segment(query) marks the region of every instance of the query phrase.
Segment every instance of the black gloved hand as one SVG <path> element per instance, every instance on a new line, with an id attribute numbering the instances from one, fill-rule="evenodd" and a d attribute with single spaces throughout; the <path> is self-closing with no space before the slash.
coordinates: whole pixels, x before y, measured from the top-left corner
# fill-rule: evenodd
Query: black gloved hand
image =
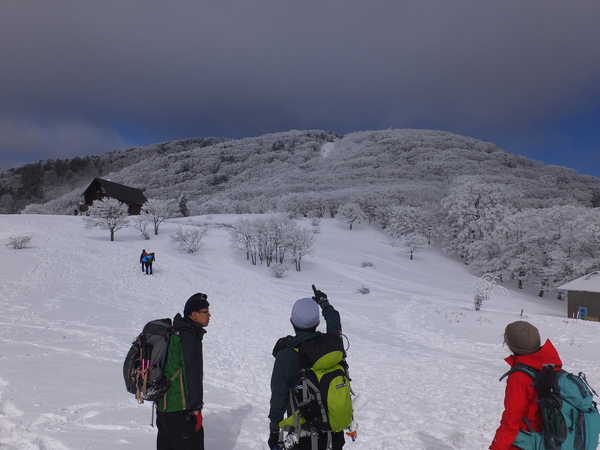
<path id="1" fill-rule="evenodd" d="M 270 432 L 268 440 L 268 446 L 270 450 L 276 450 L 278 446 L 279 442 L 279 430 L 275 430 L 271 429 Z"/>
<path id="2" fill-rule="evenodd" d="M 319 290 L 317 290 L 313 292 L 315 294 L 312 298 L 313 300 L 319 304 L 320 304 L 323 302 L 328 300 L 327 295 L 321 291 Z"/>

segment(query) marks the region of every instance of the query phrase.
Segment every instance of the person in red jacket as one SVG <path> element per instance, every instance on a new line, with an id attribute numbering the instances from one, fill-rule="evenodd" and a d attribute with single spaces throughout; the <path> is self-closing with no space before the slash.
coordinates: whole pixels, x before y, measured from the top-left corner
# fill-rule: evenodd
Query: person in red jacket
<path id="1" fill-rule="evenodd" d="M 528 424 L 537 432 L 541 431 L 542 425 L 542 420 L 537 402 L 538 396 L 531 378 L 525 373 L 516 371 L 507 376 L 507 381 L 504 402 L 504 411 L 489 450 L 511 450 L 520 448 L 513 445 L 516 437 L 520 430 L 530 431 Z M 556 371 L 562 367 L 562 362 L 553 344 L 548 339 L 541 347 L 538 329 L 526 321 L 517 321 L 507 325 L 504 334 L 504 341 L 513 354 L 505 359 L 511 368 L 520 363 L 541 371 L 543 364 L 554 364 Z"/>

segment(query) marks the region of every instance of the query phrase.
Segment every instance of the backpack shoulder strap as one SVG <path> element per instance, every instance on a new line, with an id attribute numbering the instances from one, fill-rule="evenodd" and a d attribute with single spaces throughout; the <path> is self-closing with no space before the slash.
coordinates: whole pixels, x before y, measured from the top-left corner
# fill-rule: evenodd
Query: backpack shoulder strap
<path id="1" fill-rule="evenodd" d="M 532 386 L 536 384 L 540 371 L 530 366 L 520 363 L 518 363 L 502 376 L 499 380 L 500 381 L 509 376 L 515 372 L 521 372 L 527 375 L 533 380 L 531 384 Z M 525 415 L 521 417 L 531 433 L 535 432 L 531 424 Z"/>
<path id="2" fill-rule="evenodd" d="M 526 374 L 531 377 L 534 383 L 536 382 L 540 371 L 530 366 L 524 364 L 518 363 L 508 371 L 504 375 L 503 373 L 502 377 L 498 380 L 501 381 L 510 375 L 515 372 L 521 372 Z"/>
<path id="3" fill-rule="evenodd" d="M 288 334 L 288 336 L 278 339 L 272 351 L 272 355 L 276 358 L 278 353 L 284 348 L 287 347 L 292 348 L 297 351 L 298 349 L 294 348 L 286 344 L 286 339 L 290 337 Z"/>

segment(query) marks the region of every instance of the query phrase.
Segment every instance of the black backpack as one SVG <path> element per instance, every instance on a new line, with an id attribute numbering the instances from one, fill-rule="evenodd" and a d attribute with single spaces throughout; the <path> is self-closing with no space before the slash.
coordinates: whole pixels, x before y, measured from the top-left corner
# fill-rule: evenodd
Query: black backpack
<path id="1" fill-rule="evenodd" d="M 125 359 L 123 367 L 123 375 L 127 391 L 134 394 L 139 403 L 146 401 L 156 401 L 165 395 L 171 383 L 165 376 L 163 370 L 165 364 L 170 336 L 173 332 L 172 320 L 167 318 L 154 320 L 147 323 L 140 334 L 135 339 Z"/>

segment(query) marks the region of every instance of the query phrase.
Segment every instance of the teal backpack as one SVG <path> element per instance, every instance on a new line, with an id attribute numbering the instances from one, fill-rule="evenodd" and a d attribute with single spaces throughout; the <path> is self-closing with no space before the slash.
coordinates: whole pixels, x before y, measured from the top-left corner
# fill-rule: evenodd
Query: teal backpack
<path id="1" fill-rule="evenodd" d="M 512 445 L 525 450 L 597 450 L 600 433 L 600 417 L 593 396 L 597 394 L 587 382 L 585 375 L 581 372 L 577 375 L 561 369 L 555 371 L 552 364 L 546 365 L 540 370 L 518 363 L 499 380 L 516 371 L 522 372 L 531 377 L 538 394 L 539 407 L 542 418 L 542 432 L 534 432 L 528 421 L 524 418 L 530 431 L 520 431 Z"/>

